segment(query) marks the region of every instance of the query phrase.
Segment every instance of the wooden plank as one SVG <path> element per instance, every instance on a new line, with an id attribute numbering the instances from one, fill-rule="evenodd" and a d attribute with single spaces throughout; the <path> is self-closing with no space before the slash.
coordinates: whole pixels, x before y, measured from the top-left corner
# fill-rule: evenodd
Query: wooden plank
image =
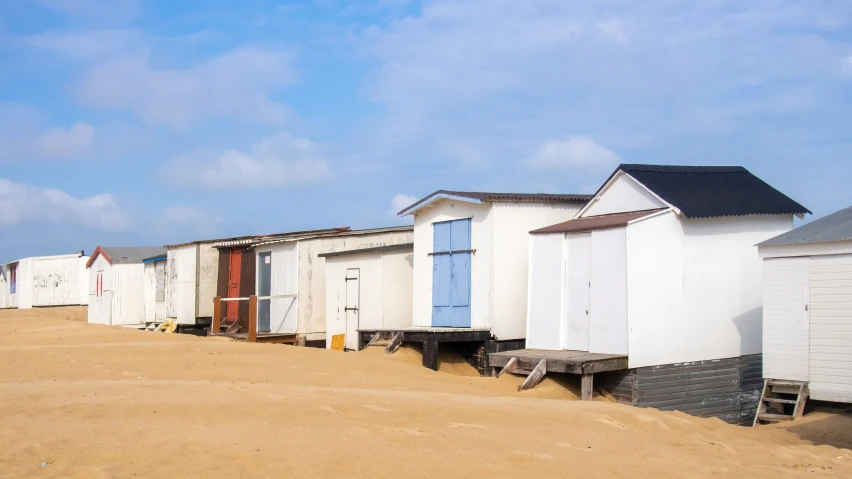
<path id="1" fill-rule="evenodd" d="M 546 360 L 542 358 L 536 366 L 525 380 L 518 389 L 520 391 L 529 389 L 533 388 L 542 381 L 547 371 Z"/>
<path id="2" fill-rule="evenodd" d="M 258 325 L 257 321 L 258 317 L 257 304 L 257 296 L 252 295 L 249 300 L 249 313 L 248 321 L 249 319 L 248 335 L 247 340 L 250 342 L 257 342 L 257 329 Z"/>
<path id="3" fill-rule="evenodd" d="M 439 342 L 434 336 L 422 342 L 423 344 L 423 352 L 422 365 L 437 372 L 439 366 L 438 355 Z"/>
<path id="4" fill-rule="evenodd" d="M 404 332 L 397 332 L 390 341 L 387 345 L 384 352 L 388 354 L 392 354 L 396 352 L 402 344 L 404 340 Z"/>
<path id="5" fill-rule="evenodd" d="M 331 350 L 343 351 L 345 348 L 345 334 L 338 334 L 332 336 L 331 343 Z"/>
<path id="6" fill-rule="evenodd" d="M 583 374 L 581 381 L 581 400 L 586 401 L 591 401 L 593 398 L 593 374 Z"/>
<path id="7" fill-rule="evenodd" d="M 508 371 L 508 370 L 513 368 L 515 367 L 517 363 L 517 359 L 512 357 L 500 371 L 497 375 L 498 378 Z"/>
<path id="8" fill-rule="evenodd" d="M 219 334 L 220 325 L 221 319 L 222 307 L 221 296 L 217 296 L 213 298 L 213 315 L 210 327 L 208 331 L 208 335 L 214 335 Z"/>

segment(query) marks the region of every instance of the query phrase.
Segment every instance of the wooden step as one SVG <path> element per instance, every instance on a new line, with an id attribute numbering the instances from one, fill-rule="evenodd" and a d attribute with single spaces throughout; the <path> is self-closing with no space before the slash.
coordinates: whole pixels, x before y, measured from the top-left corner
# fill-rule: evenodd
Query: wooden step
<path id="1" fill-rule="evenodd" d="M 762 400 L 769 402 L 787 404 L 795 404 L 798 402 L 795 400 L 788 399 L 774 398 L 765 398 Z"/>
<path id="2" fill-rule="evenodd" d="M 758 419 L 766 421 L 791 421 L 795 418 L 790 415 L 774 414 L 764 413 L 759 415 Z"/>
<path id="3" fill-rule="evenodd" d="M 768 385 L 792 386 L 799 387 L 802 383 L 802 381 L 782 380 L 772 379 L 768 379 L 767 382 Z"/>

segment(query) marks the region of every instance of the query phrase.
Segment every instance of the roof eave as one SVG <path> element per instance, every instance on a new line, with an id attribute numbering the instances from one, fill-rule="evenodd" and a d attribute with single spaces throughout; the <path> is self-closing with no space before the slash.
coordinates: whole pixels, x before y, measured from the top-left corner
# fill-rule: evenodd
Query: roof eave
<path id="1" fill-rule="evenodd" d="M 398 216 L 406 216 L 412 214 L 421 209 L 441 199 L 446 199 L 466 202 L 474 204 L 482 204 L 484 201 L 474 198 L 466 197 L 440 192 L 436 192 L 402 210 L 398 214 Z"/>

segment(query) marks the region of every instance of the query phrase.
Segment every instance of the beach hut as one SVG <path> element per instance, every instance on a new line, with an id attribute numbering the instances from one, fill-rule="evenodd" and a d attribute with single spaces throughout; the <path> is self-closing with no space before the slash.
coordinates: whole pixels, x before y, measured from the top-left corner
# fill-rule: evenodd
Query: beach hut
<path id="1" fill-rule="evenodd" d="M 163 323 L 166 319 L 166 255 L 160 255 L 142 260 L 144 271 L 144 301 L 145 309 L 144 320 L 146 324 L 155 323 Z"/>
<path id="2" fill-rule="evenodd" d="M 381 247 L 412 242 L 412 227 L 408 226 L 355 230 L 346 228 L 303 234 L 290 234 L 280 237 L 265 238 L 253 245 L 253 258 L 256 264 L 256 287 L 253 294 L 258 296 L 258 333 L 268 341 L 291 342 L 295 344 L 322 347 L 326 347 L 326 293 L 325 258 L 319 254 L 365 248 Z"/>
<path id="3" fill-rule="evenodd" d="M 85 264 L 89 258 L 81 252 L 73 254 L 25 258 L 0 267 L 0 280 L 3 291 L 0 295 L 0 307 L 5 308 L 16 307 L 22 309 L 37 307 L 47 307 L 85 305 L 88 303 L 88 297 Z"/>
<path id="4" fill-rule="evenodd" d="M 325 259 L 326 303 L 326 348 L 356 350 L 360 349 L 358 330 L 370 332 L 378 330 L 411 327 L 412 320 L 413 242 L 322 253 L 317 256 Z"/>
<path id="5" fill-rule="evenodd" d="M 471 358 L 483 371 L 486 365 L 483 351 L 524 347 L 529 230 L 572 218 L 589 200 L 589 195 L 563 194 L 466 192 L 438 190 L 401 211 L 400 216 L 414 216 L 412 326 L 401 329 L 387 329 L 376 333 L 397 336 L 401 341 L 421 343 L 424 350 L 423 365 L 436 370 L 439 343 L 465 343 L 466 348 L 477 351 Z"/>
<path id="6" fill-rule="evenodd" d="M 166 245 L 167 257 L 165 266 L 166 280 L 165 293 L 166 319 L 174 320 L 180 325 L 209 325 L 213 314 L 213 299 L 216 295 L 219 267 L 219 251 L 211 245 L 221 240 L 205 240 L 173 245 Z"/>
<path id="7" fill-rule="evenodd" d="M 760 243 L 758 249 L 763 262 L 763 376 L 767 380 L 768 395 L 781 397 L 804 385 L 804 393 L 817 400 L 852 403 L 852 207 L 837 212 Z M 785 408 L 780 407 L 772 408 L 778 415 L 795 416 L 797 411 L 790 405 Z M 770 396 L 767 407 L 773 402 Z"/>
<path id="8" fill-rule="evenodd" d="M 572 220 L 531 231 L 527 322 L 527 349 L 491 354 L 491 367 L 507 367 L 508 372 L 562 372 L 582 375 L 583 398 L 591 399 L 594 373 L 601 373 L 596 383 L 622 401 L 633 405 L 685 411 L 697 415 L 720 417 L 731 422 L 751 422 L 760 393 L 762 296 L 760 282 L 762 267 L 755 244 L 792 229 L 794 215 L 802 216 L 809 211 L 741 167 L 620 165 L 589 202 Z"/>
<path id="9" fill-rule="evenodd" d="M 145 288 L 146 280 L 144 260 L 165 255 L 167 250 L 159 246 L 137 247 L 104 247 L 98 246 L 86 265 L 88 272 L 88 287 L 89 299 L 88 322 L 109 325 L 144 325 L 146 320 L 146 299 Z"/>

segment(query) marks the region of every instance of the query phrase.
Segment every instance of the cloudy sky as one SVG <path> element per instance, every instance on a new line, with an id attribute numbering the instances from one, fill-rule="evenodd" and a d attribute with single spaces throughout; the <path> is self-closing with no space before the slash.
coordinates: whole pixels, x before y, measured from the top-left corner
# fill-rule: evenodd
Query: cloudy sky
<path id="1" fill-rule="evenodd" d="M 0 262 L 28 255 L 63 253 L 103 245 L 163 244 L 195 239 L 337 226 L 368 227 L 399 224 L 395 211 L 435 189 L 535 192 L 593 192 L 618 163 L 742 165 L 821 216 L 852 204 L 852 3 L 847 0 L 674 1 L 362 0 L 271 1 L 7 0 L 0 3 Z"/>

